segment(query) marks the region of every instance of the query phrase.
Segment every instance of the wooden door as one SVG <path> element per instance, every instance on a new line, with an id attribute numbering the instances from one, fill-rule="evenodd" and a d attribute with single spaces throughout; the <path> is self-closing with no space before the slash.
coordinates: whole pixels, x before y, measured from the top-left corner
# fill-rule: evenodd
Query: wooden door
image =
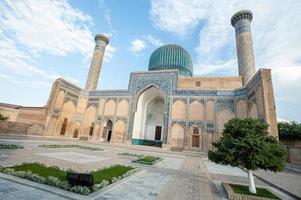
<path id="1" fill-rule="evenodd" d="M 89 130 L 89 135 L 92 136 L 93 134 L 94 126 L 94 122 L 92 122 Z"/>
<path id="2" fill-rule="evenodd" d="M 199 135 L 192 135 L 192 147 L 199 147 Z"/>
<path id="3" fill-rule="evenodd" d="M 155 140 L 161 140 L 161 126 L 156 126 L 155 135 Z"/>

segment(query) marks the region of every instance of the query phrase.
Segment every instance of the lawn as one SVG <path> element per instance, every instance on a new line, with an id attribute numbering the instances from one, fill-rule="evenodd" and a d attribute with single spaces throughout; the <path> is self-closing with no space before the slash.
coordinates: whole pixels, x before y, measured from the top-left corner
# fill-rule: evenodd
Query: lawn
<path id="1" fill-rule="evenodd" d="M 50 148 L 76 148 L 88 150 L 95 151 L 103 151 L 103 149 L 95 147 L 84 146 L 80 145 L 63 145 L 55 144 L 52 144 L 48 145 L 39 145 L 39 147 Z"/>
<path id="2" fill-rule="evenodd" d="M 157 161 L 161 160 L 161 159 L 160 157 L 150 156 L 145 156 L 141 158 L 134 161 L 133 162 L 144 164 L 151 165 L 155 164 Z"/>
<path id="3" fill-rule="evenodd" d="M 49 176 L 56 177 L 61 180 L 64 181 L 66 180 L 66 172 L 56 167 L 51 167 L 45 166 L 41 164 L 37 163 L 25 163 L 23 164 L 11 167 L 8 167 L 15 170 L 16 171 L 30 171 L 34 174 L 47 178 Z"/>
<path id="4" fill-rule="evenodd" d="M 134 169 L 133 167 L 120 165 L 115 165 L 110 167 L 98 170 L 90 173 L 93 177 L 95 184 L 100 183 L 104 180 L 106 180 L 110 182 L 111 183 L 113 178 L 121 176 L 130 170 Z"/>
<path id="5" fill-rule="evenodd" d="M 24 147 L 19 145 L 13 144 L 0 144 L 0 149 L 24 149 Z"/>
<path id="6" fill-rule="evenodd" d="M 241 185 L 229 184 L 232 189 L 235 193 L 241 194 L 254 196 L 261 197 L 262 197 L 280 200 L 281 199 L 268 190 L 264 188 L 257 188 L 256 186 L 257 193 L 255 194 L 249 192 L 248 187 L 248 186 Z"/>

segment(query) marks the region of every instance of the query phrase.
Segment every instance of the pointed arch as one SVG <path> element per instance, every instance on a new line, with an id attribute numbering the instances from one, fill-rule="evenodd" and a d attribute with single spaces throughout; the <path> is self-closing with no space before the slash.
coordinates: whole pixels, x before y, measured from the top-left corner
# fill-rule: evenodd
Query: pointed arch
<path id="1" fill-rule="evenodd" d="M 59 121 L 58 126 L 57 133 L 58 131 L 60 135 L 71 136 L 72 134 L 73 126 L 74 122 L 75 110 L 75 106 L 73 102 L 72 101 L 68 101 L 64 103 L 62 109 L 61 114 L 58 121 Z"/>
<path id="2" fill-rule="evenodd" d="M 173 103 L 172 108 L 172 118 L 175 119 L 184 119 L 186 118 L 186 114 L 185 103 L 183 101 L 179 100 L 177 100 L 177 101 Z"/>
<path id="3" fill-rule="evenodd" d="M 258 119 L 257 104 L 255 102 L 251 102 L 249 112 L 249 117 L 256 119 Z"/>
<path id="4" fill-rule="evenodd" d="M 221 137 L 222 135 L 223 130 L 224 128 L 224 124 L 228 122 L 231 119 L 235 117 L 234 113 L 229 109 L 228 108 L 224 108 L 222 109 L 218 112 L 217 121 L 218 137 Z"/>
<path id="5" fill-rule="evenodd" d="M 84 121 L 82 129 L 82 135 L 87 136 L 92 136 L 93 134 L 95 122 L 97 108 L 93 105 L 90 105 L 87 109 L 85 114 Z"/>
<path id="6" fill-rule="evenodd" d="M 117 110 L 116 115 L 118 116 L 122 116 L 126 117 L 128 114 L 128 101 L 124 99 L 120 101 L 117 106 Z"/>
<path id="7" fill-rule="evenodd" d="M 175 123 L 172 127 L 171 135 L 171 139 L 170 144 L 172 148 L 181 149 L 183 149 L 184 145 L 184 127 L 178 123 Z"/>
<path id="8" fill-rule="evenodd" d="M 124 139 L 125 127 L 125 123 L 123 121 L 119 120 L 115 123 L 112 137 L 112 142 L 117 143 L 122 143 Z"/>
<path id="9" fill-rule="evenodd" d="M 165 98 L 163 92 L 155 86 L 151 86 L 142 92 L 137 99 L 136 107 L 136 111 L 134 114 L 134 119 L 132 135 L 132 139 L 136 139 L 141 141 L 146 140 L 151 140 L 156 141 L 156 129 L 159 130 L 161 128 L 160 134 L 165 133 L 163 132 L 164 122 L 164 118 Z M 159 131 L 157 133 L 157 140 L 159 136 Z M 162 139 L 159 141 L 162 141 L 163 137 L 159 137 Z"/>
<path id="10" fill-rule="evenodd" d="M 115 115 L 116 104 L 115 100 L 111 99 L 110 100 L 106 102 L 105 106 L 104 115 L 108 116 L 112 116 Z"/>
<path id="11" fill-rule="evenodd" d="M 198 101 L 194 101 L 190 104 L 189 109 L 188 118 L 194 120 L 202 120 L 204 119 L 203 115 L 204 111 L 204 107 L 203 104 Z"/>
<path id="12" fill-rule="evenodd" d="M 188 139 L 188 147 L 193 148 L 193 149 L 197 148 L 201 150 L 203 150 L 203 130 L 200 126 L 196 125 L 194 125 L 190 127 Z"/>
<path id="13" fill-rule="evenodd" d="M 236 115 L 238 118 L 243 119 L 247 117 L 247 105 L 245 100 L 243 99 L 239 99 L 236 104 Z"/>

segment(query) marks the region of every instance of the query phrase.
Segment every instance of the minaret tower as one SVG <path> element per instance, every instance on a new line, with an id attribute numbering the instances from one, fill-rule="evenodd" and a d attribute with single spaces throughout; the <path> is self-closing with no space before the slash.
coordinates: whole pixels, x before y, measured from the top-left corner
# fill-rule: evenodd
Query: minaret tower
<path id="1" fill-rule="evenodd" d="M 243 84 L 245 85 L 251 78 L 255 73 L 255 67 L 254 56 L 252 40 L 251 30 L 250 23 L 252 20 L 253 16 L 251 11 L 247 10 L 241 10 L 233 15 L 231 19 L 231 23 L 234 28 L 235 28 L 236 40 L 237 51 L 238 67 L 239 75 L 243 77 Z"/>
<path id="2" fill-rule="evenodd" d="M 87 90 L 96 90 L 99 78 L 100 72 L 104 54 L 105 53 L 105 49 L 109 42 L 109 38 L 106 35 L 102 34 L 97 34 L 95 37 L 95 42 L 96 42 L 94 51 L 91 63 L 87 80 L 85 88 Z"/>

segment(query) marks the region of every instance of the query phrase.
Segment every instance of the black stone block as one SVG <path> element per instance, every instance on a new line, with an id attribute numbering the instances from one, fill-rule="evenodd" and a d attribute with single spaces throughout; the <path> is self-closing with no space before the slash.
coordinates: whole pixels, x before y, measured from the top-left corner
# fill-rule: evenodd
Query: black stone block
<path id="1" fill-rule="evenodd" d="M 82 186 L 92 187 L 94 184 L 94 180 L 92 175 L 90 174 L 79 174 L 79 180 L 78 184 Z"/>
<path id="2" fill-rule="evenodd" d="M 69 172 L 67 172 L 66 180 L 73 186 L 76 185 L 80 184 L 79 183 L 79 173 Z"/>

